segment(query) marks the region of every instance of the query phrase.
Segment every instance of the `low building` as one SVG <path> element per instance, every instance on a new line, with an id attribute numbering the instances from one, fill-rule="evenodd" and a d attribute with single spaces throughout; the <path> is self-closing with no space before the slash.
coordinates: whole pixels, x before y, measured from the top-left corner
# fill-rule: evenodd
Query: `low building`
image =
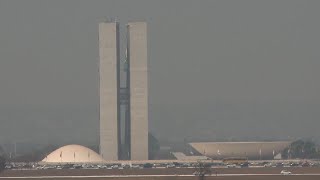
<path id="1" fill-rule="evenodd" d="M 233 157 L 237 158 L 244 157 L 250 159 L 274 159 L 274 157 L 283 151 L 287 147 L 292 143 L 289 141 L 276 141 L 274 142 L 199 142 L 189 143 L 190 146 L 199 153 L 205 156 L 209 157 L 213 159 L 221 159 Z"/>
<path id="2" fill-rule="evenodd" d="M 211 159 L 205 156 L 188 156 L 181 152 L 172 152 L 173 156 L 174 155 L 177 160 L 188 161 L 195 161 L 204 160 L 208 160 Z"/>

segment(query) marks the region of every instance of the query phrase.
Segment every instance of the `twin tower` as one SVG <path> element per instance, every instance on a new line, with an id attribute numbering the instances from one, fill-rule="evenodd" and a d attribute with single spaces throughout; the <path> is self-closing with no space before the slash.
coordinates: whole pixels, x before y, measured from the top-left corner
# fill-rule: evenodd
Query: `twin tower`
<path id="1" fill-rule="evenodd" d="M 118 22 L 99 23 L 99 47 L 100 63 L 99 67 L 100 79 L 100 153 L 104 159 L 110 161 L 123 159 L 132 160 L 148 160 L 148 83 L 147 48 L 147 26 L 145 22 L 131 22 L 127 24 L 127 36 L 126 49 L 124 61 L 120 61 L 120 31 Z"/>

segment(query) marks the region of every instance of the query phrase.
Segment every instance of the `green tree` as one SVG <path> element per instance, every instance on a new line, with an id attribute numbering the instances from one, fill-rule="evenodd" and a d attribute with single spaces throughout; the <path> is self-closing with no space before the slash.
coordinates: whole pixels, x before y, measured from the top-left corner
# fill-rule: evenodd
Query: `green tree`
<path id="1" fill-rule="evenodd" d="M 315 143 L 309 140 L 299 140 L 292 142 L 290 146 L 283 151 L 283 153 L 282 153 L 285 158 L 319 158 L 320 156 L 319 152 L 317 152 L 317 147 Z"/>
<path id="2" fill-rule="evenodd" d="M 198 161 L 197 166 L 196 164 L 196 169 L 195 176 L 196 174 L 199 178 L 199 180 L 204 180 L 206 175 L 211 174 L 210 166 L 209 166 L 205 163 L 201 161 Z"/>
<path id="3" fill-rule="evenodd" d="M 0 172 L 4 170 L 5 168 L 5 166 L 6 160 L 4 156 L 0 156 Z"/>
<path id="4" fill-rule="evenodd" d="M 154 159 L 156 155 L 160 148 L 159 142 L 150 132 L 148 135 L 149 155 L 148 154 L 149 158 L 150 159 Z"/>

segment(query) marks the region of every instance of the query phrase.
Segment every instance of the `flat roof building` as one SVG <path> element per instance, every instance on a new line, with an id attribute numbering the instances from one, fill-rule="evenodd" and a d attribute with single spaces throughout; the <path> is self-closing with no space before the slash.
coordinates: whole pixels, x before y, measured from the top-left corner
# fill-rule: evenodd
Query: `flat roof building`
<path id="1" fill-rule="evenodd" d="M 120 40 L 119 24 L 117 22 L 99 23 L 99 44 L 100 64 L 99 68 L 100 82 L 100 153 L 105 160 L 117 160 L 121 159 L 144 160 L 148 159 L 148 77 L 147 48 L 147 24 L 144 22 L 132 22 L 127 25 L 127 48 L 126 52 L 127 56 L 126 64 L 129 68 L 123 68 L 126 74 L 126 87 L 120 87 L 120 73 Z M 125 118 L 124 127 L 121 123 L 121 118 L 123 114 Z M 125 114 L 120 112 L 121 105 L 126 109 Z M 124 132 L 124 142 L 121 142 L 121 132 Z"/>
<path id="2" fill-rule="evenodd" d="M 113 22 L 109 23 L 99 23 L 99 50 L 100 62 L 99 66 L 100 86 L 100 147 L 100 153 L 103 158 L 107 160 L 119 160 L 120 142 L 120 127 L 119 123 L 120 106 L 119 99 L 120 73 L 119 69 L 120 63 L 120 58 L 119 25 L 117 22 Z"/>
<path id="3" fill-rule="evenodd" d="M 129 66 L 130 100 L 130 145 L 131 143 L 130 152 L 130 156 L 131 160 L 143 160 L 148 159 L 148 74 L 147 51 L 147 26 L 145 22 L 132 22 L 127 25 L 128 41 L 128 56 Z"/>

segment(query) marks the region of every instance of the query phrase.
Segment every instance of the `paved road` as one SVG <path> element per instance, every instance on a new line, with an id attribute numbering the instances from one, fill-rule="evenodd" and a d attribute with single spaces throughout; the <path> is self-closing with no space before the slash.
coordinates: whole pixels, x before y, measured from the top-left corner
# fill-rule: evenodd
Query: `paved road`
<path id="1" fill-rule="evenodd" d="M 97 178 L 133 178 L 160 177 L 197 177 L 193 175 L 100 175 L 98 176 L 40 176 L 20 177 L 0 177 L 0 179 L 67 179 L 81 179 L 88 178 L 92 179 Z M 214 175 L 207 175 L 210 176 L 224 176 L 228 177 L 233 176 L 231 177 L 244 176 L 320 176 L 320 174 L 293 174 L 289 175 L 273 174 L 216 174 L 218 175 L 212 174 Z"/>

